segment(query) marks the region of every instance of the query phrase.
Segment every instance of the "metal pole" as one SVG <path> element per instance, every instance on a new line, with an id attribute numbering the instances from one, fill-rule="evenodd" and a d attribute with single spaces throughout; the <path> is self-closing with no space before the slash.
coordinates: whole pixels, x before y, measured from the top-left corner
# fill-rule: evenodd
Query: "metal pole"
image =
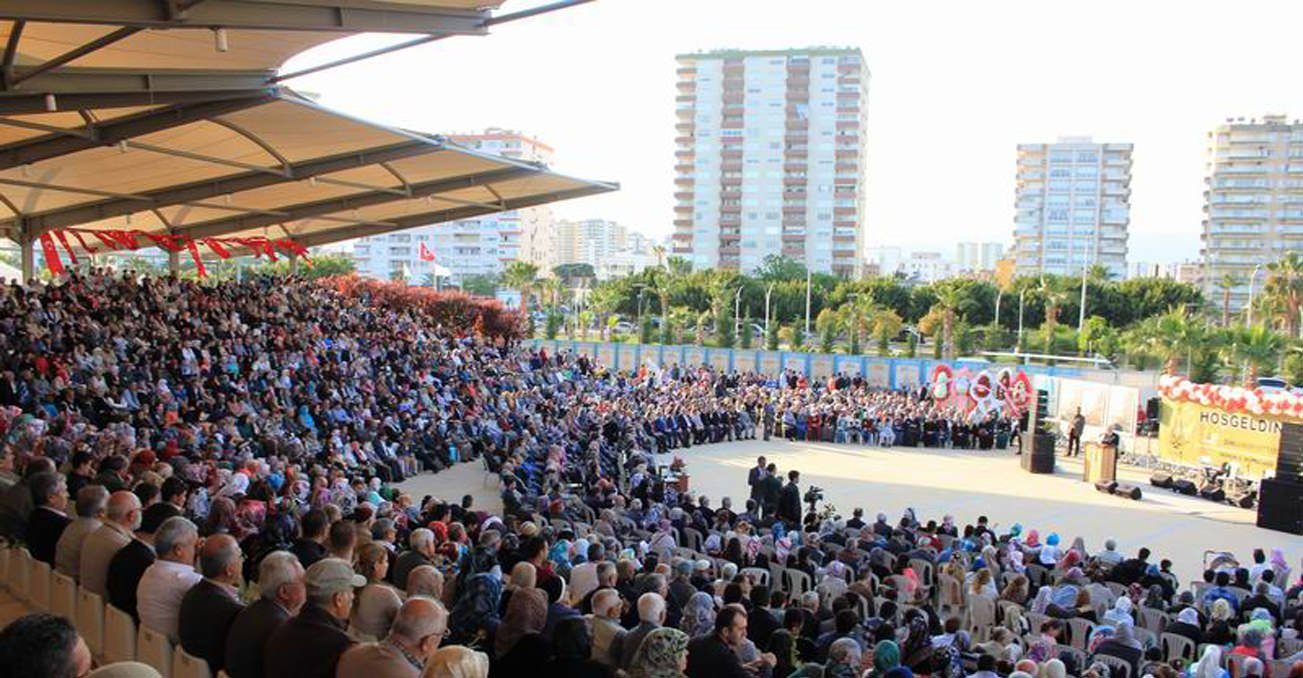
<path id="1" fill-rule="evenodd" d="M 998 328 L 999 327 L 1000 311 L 1001 302 L 1003 293 L 1003 289 L 999 289 L 997 293 L 997 297 L 995 305 L 994 321 L 994 325 Z"/>
<path id="2" fill-rule="evenodd" d="M 20 245 L 21 272 L 22 278 L 21 285 L 26 286 L 35 277 L 34 240 L 28 237 L 22 237 L 19 241 Z"/>
<path id="3" fill-rule="evenodd" d="M 805 311 L 805 320 L 804 335 L 802 338 L 803 342 L 810 332 L 811 304 L 811 290 L 812 272 L 807 268 L 806 300 Z"/>
<path id="4" fill-rule="evenodd" d="M 770 283 L 767 289 L 765 297 L 765 325 L 764 323 L 766 337 L 768 336 L 770 329 L 770 302 L 771 296 L 775 283 Z"/>
<path id="5" fill-rule="evenodd" d="M 1255 294 L 1255 287 L 1256 277 L 1262 265 L 1258 264 L 1254 268 L 1251 274 L 1249 284 L 1249 297 L 1246 316 L 1246 328 L 1252 327 L 1253 309 L 1253 305 Z"/>
<path id="6" fill-rule="evenodd" d="M 1020 291 L 1019 298 L 1018 325 L 1017 335 L 1015 347 L 1015 353 L 1018 353 L 1018 346 L 1021 342 L 1023 334 L 1023 315 L 1025 296 L 1026 289 Z"/>
<path id="7" fill-rule="evenodd" d="M 734 324 L 734 335 L 735 341 L 740 334 L 740 318 L 739 314 L 740 306 L 740 297 L 744 287 L 739 287 L 735 295 Z"/>
<path id="8" fill-rule="evenodd" d="M 1086 307 L 1087 283 L 1087 279 L 1086 270 L 1088 269 L 1083 268 L 1081 283 L 1080 301 L 1078 330 L 1080 331 L 1084 326 Z"/>

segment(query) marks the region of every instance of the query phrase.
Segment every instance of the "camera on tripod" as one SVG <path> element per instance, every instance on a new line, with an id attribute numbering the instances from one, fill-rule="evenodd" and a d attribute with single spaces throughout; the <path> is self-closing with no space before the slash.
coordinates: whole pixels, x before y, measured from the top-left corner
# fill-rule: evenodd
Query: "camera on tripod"
<path id="1" fill-rule="evenodd" d="M 804 495 L 804 502 L 810 504 L 812 511 L 815 504 L 824 499 L 823 488 L 816 486 L 810 486 Z"/>

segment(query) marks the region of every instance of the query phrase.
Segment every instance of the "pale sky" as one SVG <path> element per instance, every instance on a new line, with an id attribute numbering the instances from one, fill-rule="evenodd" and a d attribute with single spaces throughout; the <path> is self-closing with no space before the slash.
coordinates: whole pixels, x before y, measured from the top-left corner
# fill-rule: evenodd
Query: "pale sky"
<path id="1" fill-rule="evenodd" d="M 1198 256 L 1207 131 L 1227 118 L 1279 113 L 1303 118 L 1302 44 L 1303 4 L 1297 1 L 1179 2 L 1101 0 L 1075 3 L 1039 0 L 892 2 L 861 0 L 599 0 L 590 4 L 498 27 L 487 37 L 457 37 L 291 81 L 290 86 L 319 94 L 324 104 L 367 119 L 437 133 L 477 131 L 489 126 L 519 129 L 555 147 L 554 169 L 581 177 L 617 181 L 623 188 L 613 194 L 560 203 L 554 210 L 562 218 L 610 218 L 659 238 L 672 232 L 675 53 L 719 48 L 781 48 L 823 45 L 860 47 L 871 71 L 868 98 L 866 244 L 937 250 L 952 258 L 956 241 L 1012 241 L 1015 145 L 1073 135 L 1135 144 L 1129 261 L 1174 262 Z M 291 61 L 287 71 L 393 42 L 393 37 L 368 36 L 327 45 Z M 510 0 L 503 13 L 542 4 L 534 0 Z"/>

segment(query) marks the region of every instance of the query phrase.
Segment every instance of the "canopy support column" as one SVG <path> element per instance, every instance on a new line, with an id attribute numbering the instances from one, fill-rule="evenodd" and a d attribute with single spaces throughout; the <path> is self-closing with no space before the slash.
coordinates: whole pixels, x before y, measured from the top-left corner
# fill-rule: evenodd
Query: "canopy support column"
<path id="1" fill-rule="evenodd" d="M 25 285 L 34 277 L 35 273 L 34 248 L 34 239 L 22 234 L 19 238 L 19 241 L 22 278 L 21 284 Z"/>
<path id="2" fill-rule="evenodd" d="M 168 251 L 168 272 L 174 276 L 179 274 L 180 268 L 180 259 L 181 253 L 178 251 Z"/>

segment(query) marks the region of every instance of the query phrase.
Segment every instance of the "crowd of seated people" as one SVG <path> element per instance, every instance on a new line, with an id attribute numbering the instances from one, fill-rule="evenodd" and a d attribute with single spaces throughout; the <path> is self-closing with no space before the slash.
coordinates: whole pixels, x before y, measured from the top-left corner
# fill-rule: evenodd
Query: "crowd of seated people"
<path id="1" fill-rule="evenodd" d="M 1099 551 L 1016 527 L 998 536 L 983 518 L 962 527 L 953 520 L 840 518 L 801 511 L 799 475 L 790 468 L 773 504 L 754 492 L 742 507 L 681 492 L 658 473 L 653 451 L 781 431 L 780 409 L 863 407 L 868 416 L 927 405 L 914 394 L 880 394 L 849 378 L 815 387 L 697 369 L 621 375 L 573 356 L 453 334 L 408 308 L 377 307 L 301 280 L 256 280 L 212 285 L 100 275 L 37 288 L 4 287 L 0 299 L 0 393 L 3 463 L 20 478 L 0 496 L 0 533 L 210 666 L 231 676 L 693 676 L 1011 676 L 1112 678 L 1174 675 L 1278 678 L 1281 664 L 1297 675 L 1303 584 L 1278 550 L 1255 555 L 1252 563 L 1217 562 L 1193 591 L 1145 550 L 1125 558 L 1110 541 Z M 68 620 L 37 613 L 0 630 L 0 675 L 87 676 L 92 658 Z M 395 484 L 411 474 L 482 458 L 502 480 L 502 508 L 403 493 Z M 1145 644 L 1146 609 L 1160 609 L 1176 634 L 1194 638 L 1200 655 L 1183 662 Z M 1080 655 L 1064 650 L 1079 618 L 1093 630 Z M 656 419 L 685 413 L 689 434 L 666 435 Z M 997 611 L 988 619 L 976 613 L 985 597 Z M 781 470 L 761 463 L 769 488 Z"/>

